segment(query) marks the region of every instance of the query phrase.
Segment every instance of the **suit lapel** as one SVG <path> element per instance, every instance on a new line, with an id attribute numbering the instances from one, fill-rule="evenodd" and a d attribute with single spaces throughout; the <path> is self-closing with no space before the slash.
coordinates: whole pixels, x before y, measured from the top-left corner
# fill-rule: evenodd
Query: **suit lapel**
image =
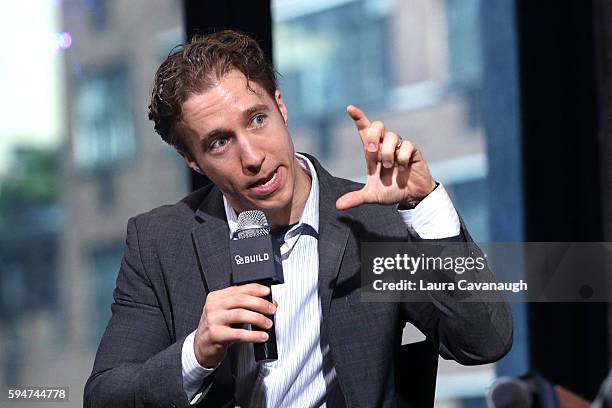
<path id="1" fill-rule="evenodd" d="M 222 193 L 214 186 L 195 214 L 200 224 L 193 228 L 191 234 L 204 284 L 208 292 L 228 287 L 231 282 L 231 274 L 229 248 L 229 230 L 225 214 Z"/>
<path id="2" fill-rule="evenodd" d="M 335 206 L 339 191 L 333 178 L 312 156 L 307 155 L 315 167 L 319 182 L 319 239 L 318 243 L 319 261 L 319 291 L 321 302 L 323 319 L 327 318 L 329 312 L 333 291 L 336 284 L 342 259 L 347 243 L 352 219 L 348 213 L 337 210 Z"/>
<path id="3" fill-rule="evenodd" d="M 229 230 L 225 213 L 222 194 L 217 187 L 213 186 L 196 211 L 195 217 L 199 224 L 190 231 L 202 280 L 205 286 L 206 294 L 230 286 L 231 282 L 231 273 L 229 247 Z M 207 407 L 214 406 L 234 407 L 235 373 L 234 353 L 230 351 L 229 355 L 216 370 L 213 384 L 207 395 L 208 402 L 203 405 Z"/>

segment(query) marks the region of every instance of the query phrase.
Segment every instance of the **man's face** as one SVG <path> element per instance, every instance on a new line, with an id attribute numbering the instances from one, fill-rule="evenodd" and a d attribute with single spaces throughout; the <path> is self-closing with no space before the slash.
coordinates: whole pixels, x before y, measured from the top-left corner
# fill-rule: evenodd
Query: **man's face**
<path id="1" fill-rule="evenodd" d="M 271 224 L 288 222 L 296 208 L 304 205 L 310 186 L 305 186 L 304 175 L 296 161 L 294 154 L 294 147 L 287 128 L 287 110 L 278 91 L 272 99 L 259 84 L 249 81 L 253 92 L 247 88 L 246 76 L 234 69 L 220 79 L 215 86 L 201 93 L 190 96 L 183 105 L 183 119 L 189 130 L 183 136 L 189 152 L 180 152 L 194 171 L 200 169 L 218 186 L 234 209 L 239 212 L 250 209 L 259 209 L 265 212 Z"/>

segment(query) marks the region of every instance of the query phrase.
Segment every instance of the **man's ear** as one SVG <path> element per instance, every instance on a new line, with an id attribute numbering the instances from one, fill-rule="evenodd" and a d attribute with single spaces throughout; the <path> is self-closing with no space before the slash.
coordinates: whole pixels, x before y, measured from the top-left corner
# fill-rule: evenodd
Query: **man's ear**
<path id="1" fill-rule="evenodd" d="M 288 112 L 286 107 L 283 101 L 282 96 L 279 90 L 275 90 L 275 100 L 279 110 L 280 112 L 283 117 L 286 127 L 288 124 Z"/>
<path id="2" fill-rule="evenodd" d="M 179 149 L 176 149 L 177 153 L 184 159 L 189 167 L 196 172 L 200 174 L 204 174 L 200 167 L 199 167 L 197 163 L 190 154 Z"/>

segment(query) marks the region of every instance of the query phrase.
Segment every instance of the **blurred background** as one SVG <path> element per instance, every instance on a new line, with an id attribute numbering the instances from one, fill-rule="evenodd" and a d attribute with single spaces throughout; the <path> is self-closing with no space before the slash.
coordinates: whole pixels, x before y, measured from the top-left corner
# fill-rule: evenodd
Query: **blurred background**
<path id="1" fill-rule="evenodd" d="M 607 241 L 612 233 L 610 139 L 612 111 L 611 5 L 602 0 L 568 1 L 486 0 L 294 0 L 205 2 L 185 0 L 32 0 L 0 3 L 0 90 L 0 331 L 0 388 L 42 385 L 70 386 L 70 406 L 81 406 L 83 385 L 89 374 L 98 343 L 109 318 L 113 290 L 122 255 L 128 218 L 157 206 L 175 202 L 205 181 L 188 172 L 180 157 L 155 134 L 146 114 L 154 72 L 172 48 L 194 33 L 226 28 L 241 28 L 257 37 L 281 74 L 280 87 L 289 111 L 289 125 L 298 151 L 314 153 L 333 174 L 363 180 L 362 148 L 345 108 L 352 103 L 420 146 L 435 178 L 446 186 L 476 241 Z M 518 304 L 514 306 L 515 334 L 513 351 L 497 364 L 466 368 L 440 359 L 436 392 L 436 407 L 484 407 L 486 389 L 500 375 L 518 376 L 533 368 L 584 397 L 592 398 L 609 367 L 609 313 L 607 304 Z M 516 280 L 528 275 L 529 271 L 516 270 Z"/>

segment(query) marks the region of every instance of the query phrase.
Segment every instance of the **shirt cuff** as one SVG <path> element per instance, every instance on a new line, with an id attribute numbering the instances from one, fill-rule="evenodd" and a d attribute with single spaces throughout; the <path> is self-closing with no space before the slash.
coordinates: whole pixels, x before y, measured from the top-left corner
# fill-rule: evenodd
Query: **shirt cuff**
<path id="1" fill-rule="evenodd" d="M 416 233 L 422 239 L 440 239 L 452 237 L 459 235 L 460 231 L 460 224 L 458 215 L 447 193 L 442 184 L 440 184 L 413 209 L 407 210 L 398 210 L 399 213 L 409 230 Z"/>
<path id="2" fill-rule="evenodd" d="M 200 365 L 195 355 L 194 344 L 196 331 L 194 331 L 185 338 L 182 348 L 182 367 L 183 387 L 191 406 L 192 405 L 196 404 L 207 392 L 212 382 L 205 389 L 201 389 L 204 379 L 214 372 L 216 368 L 205 368 Z"/>

